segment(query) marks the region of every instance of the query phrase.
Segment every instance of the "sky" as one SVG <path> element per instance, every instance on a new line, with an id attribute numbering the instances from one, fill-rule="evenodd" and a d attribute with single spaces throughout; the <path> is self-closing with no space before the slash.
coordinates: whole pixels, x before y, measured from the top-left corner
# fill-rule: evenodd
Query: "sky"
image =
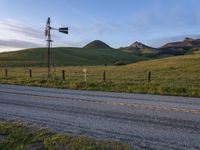
<path id="1" fill-rule="evenodd" d="M 196 38 L 200 38 L 200 0 L 0 0 L 0 52 L 24 49 L 27 48 L 42 47 L 46 47 L 46 38 L 44 35 L 44 30 L 47 18 L 51 16 L 52 26 L 57 28 L 66 26 L 69 27 L 69 33 L 68 35 L 52 31 L 53 47 L 81 47 L 94 40 L 101 40 L 108 44 L 112 47 L 116 48 L 129 46 L 136 41 L 142 42 L 150 46 L 159 47 L 168 42 L 181 40 L 187 37 Z"/>

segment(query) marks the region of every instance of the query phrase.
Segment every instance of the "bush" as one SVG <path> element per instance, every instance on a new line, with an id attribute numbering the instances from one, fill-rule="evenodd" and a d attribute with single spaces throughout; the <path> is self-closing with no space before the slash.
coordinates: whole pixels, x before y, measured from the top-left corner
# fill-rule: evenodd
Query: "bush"
<path id="1" fill-rule="evenodd" d="M 118 61 L 113 64 L 116 66 L 120 66 L 125 65 L 127 64 L 121 61 Z"/>

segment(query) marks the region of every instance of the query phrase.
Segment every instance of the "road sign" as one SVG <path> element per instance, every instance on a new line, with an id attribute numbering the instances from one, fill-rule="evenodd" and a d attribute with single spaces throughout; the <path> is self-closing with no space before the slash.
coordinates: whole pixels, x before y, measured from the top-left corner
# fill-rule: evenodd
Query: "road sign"
<path id="1" fill-rule="evenodd" d="M 87 71 L 86 67 L 85 69 L 84 67 L 83 72 L 86 73 Z"/>

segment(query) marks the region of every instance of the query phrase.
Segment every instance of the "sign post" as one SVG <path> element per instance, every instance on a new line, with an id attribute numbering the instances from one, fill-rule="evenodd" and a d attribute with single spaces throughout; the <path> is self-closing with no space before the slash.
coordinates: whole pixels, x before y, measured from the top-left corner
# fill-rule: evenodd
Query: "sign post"
<path id="1" fill-rule="evenodd" d="M 84 75 L 84 81 L 87 82 L 87 69 L 85 68 L 83 69 Z"/>

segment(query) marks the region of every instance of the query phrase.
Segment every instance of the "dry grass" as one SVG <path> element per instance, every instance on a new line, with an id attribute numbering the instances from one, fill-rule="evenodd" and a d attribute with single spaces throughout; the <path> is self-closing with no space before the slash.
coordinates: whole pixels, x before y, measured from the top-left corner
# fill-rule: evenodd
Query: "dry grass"
<path id="1" fill-rule="evenodd" d="M 54 68 L 52 77 L 50 79 L 46 78 L 47 76 L 47 68 L 31 68 L 33 77 L 29 79 L 29 68 L 8 68 L 8 76 L 6 79 L 4 76 L 5 72 L 3 68 L 1 69 L 0 76 L 0 82 L 3 83 L 19 84 L 50 87 L 67 88 L 76 89 L 95 90 L 110 91 L 125 92 L 148 93 L 153 94 L 176 95 L 183 96 L 200 97 L 200 54 L 195 54 L 191 55 L 167 58 L 156 60 L 146 61 L 135 63 L 130 65 L 122 66 L 98 66 L 66 67 L 62 67 Z M 84 77 L 83 68 L 87 68 L 87 82 L 84 82 Z M 151 84 L 148 83 L 148 72 L 151 71 L 152 75 Z M 106 72 L 106 82 L 103 82 L 103 73 L 104 69 Z M 62 79 L 62 70 L 65 70 L 65 80 Z"/>

